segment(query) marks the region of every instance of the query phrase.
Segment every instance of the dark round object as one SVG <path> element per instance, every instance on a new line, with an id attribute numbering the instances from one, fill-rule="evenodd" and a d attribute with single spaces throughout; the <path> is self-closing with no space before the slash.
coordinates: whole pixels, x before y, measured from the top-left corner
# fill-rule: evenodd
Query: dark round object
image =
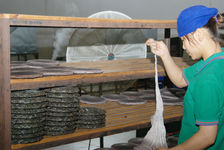
<path id="1" fill-rule="evenodd" d="M 32 114 L 12 114 L 11 118 L 12 116 L 12 118 L 21 119 L 19 118 L 24 119 L 35 119 L 40 118 L 45 116 L 45 113 L 36 113 Z"/>
<path id="2" fill-rule="evenodd" d="M 121 93 L 123 95 L 125 95 L 131 97 L 138 97 L 144 95 L 140 92 L 136 91 L 126 91 Z"/>
<path id="3" fill-rule="evenodd" d="M 11 97 L 14 98 L 23 98 L 38 97 L 45 96 L 45 93 L 43 91 L 37 90 L 23 90 L 21 91 L 14 91 L 11 93 Z"/>
<path id="4" fill-rule="evenodd" d="M 43 76 L 43 74 L 39 72 L 25 71 L 27 72 L 23 71 L 19 72 L 21 71 L 19 71 L 15 71 L 17 72 L 11 72 L 11 79 L 27 79 L 38 78 Z"/>
<path id="5" fill-rule="evenodd" d="M 69 94 L 78 93 L 79 91 L 80 90 L 76 87 L 70 86 L 62 86 L 64 87 L 59 87 L 49 88 L 45 90 L 47 93 L 53 93 L 60 94 L 58 93 L 65 94 Z"/>
<path id="6" fill-rule="evenodd" d="M 128 98 L 130 99 L 125 99 L 117 101 L 121 104 L 130 105 L 134 105 L 143 104 L 147 103 L 147 100 L 139 99 L 134 99 Z"/>
<path id="7" fill-rule="evenodd" d="M 45 65 L 55 66 L 60 64 L 58 63 L 60 62 L 49 59 L 31 59 L 33 60 L 28 60 L 27 63 L 33 65 L 40 65 L 47 66 Z"/>
<path id="8" fill-rule="evenodd" d="M 83 95 L 79 97 L 80 102 L 90 104 L 102 104 L 106 102 L 106 99 L 105 99 L 101 97 L 94 96 L 88 95 Z"/>
<path id="9" fill-rule="evenodd" d="M 52 107 L 48 106 L 47 109 L 48 112 L 54 112 L 67 113 L 75 112 L 79 111 L 80 108 L 78 107 L 65 108 L 61 108 L 60 106 L 60 108 Z"/>
<path id="10" fill-rule="evenodd" d="M 18 103 L 20 104 L 16 103 L 18 104 L 13 104 L 11 105 L 11 109 L 40 109 L 47 106 L 46 105 L 45 103 Z"/>
<path id="11" fill-rule="evenodd" d="M 76 125 L 76 121 L 69 121 L 65 122 L 57 121 L 46 121 L 46 126 L 70 126 L 74 127 Z"/>
<path id="12" fill-rule="evenodd" d="M 103 73 L 104 71 L 100 69 L 94 68 L 77 68 L 73 67 L 72 69 L 71 67 L 71 72 L 72 70 L 73 74 L 92 74 Z"/>
<path id="13" fill-rule="evenodd" d="M 115 144 L 111 146 L 112 150 L 134 150 L 134 147 L 137 145 L 130 143 L 117 143 L 119 144 Z"/>
<path id="14" fill-rule="evenodd" d="M 149 95 L 154 94 L 155 96 L 155 89 L 146 89 L 144 90 L 138 90 L 139 93 L 141 93 L 145 95 Z"/>
<path id="15" fill-rule="evenodd" d="M 28 123 L 30 124 L 26 123 L 28 124 L 22 123 L 20 124 L 16 123 L 18 124 L 14 124 L 12 128 L 19 129 L 25 129 L 38 128 L 43 127 L 43 123 L 33 123 L 35 124 Z"/>
<path id="16" fill-rule="evenodd" d="M 125 95 L 115 94 L 104 94 L 106 95 L 102 95 L 101 97 L 107 100 L 113 101 L 117 101 L 122 99 L 126 99 L 129 97 Z"/>
<path id="17" fill-rule="evenodd" d="M 49 116 L 60 117 L 72 117 L 73 115 L 73 117 L 77 115 L 78 117 L 79 112 L 78 114 L 78 110 L 77 112 L 64 113 L 58 112 L 47 112 L 48 117 Z"/>
<path id="18" fill-rule="evenodd" d="M 41 136 L 37 137 L 39 136 L 31 138 L 27 138 L 21 139 L 23 138 L 19 139 L 12 139 L 12 144 L 24 144 L 37 142 L 41 140 L 42 138 L 43 140 L 43 136 Z"/>
<path id="19" fill-rule="evenodd" d="M 46 115 L 46 120 L 49 121 L 63 121 L 61 122 L 68 121 L 74 121 L 78 119 L 73 116 L 69 117 L 62 116 L 64 117 L 47 116 Z"/>
<path id="20" fill-rule="evenodd" d="M 44 103 L 45 102 L 45 98 L 43 97 L 31 97 L 33 98 L 25 97 L 27 98 L 21 97 L 23 98 L 11 98 L 11 102 L 12 106 L 14 104 L 35 104 Z"/>
<path id="21" fill-rule="evenodd" d="M 11 123 L 14 124 L 24 124 L 22 123 L 27 124 L 32 124 L 39 123 L 37 124 L 43 123 L 44 120 L 45 122 L 45 118 L 30 119 L 15 118 L 12 118 Z"/>
<path id="22" fill-rule="evenodd" d="M 55 136 L 69 134 L 75 132 L 75 129 L 70 129 L 72 130 L 60 131 L 55 131 L 51 130 L 53 131 L 49 130 L 50 131 L 46 130 L 46 135 L 51 136 Z"/>
<path id="23" fill-rule="evenodd" d="M 42 109 L 11 109 L 12 116 L 14 114 L 21 114 L 22 115 L 23 114 L 28 115 L 32 115 L 38 113 L 36 114 L 41 113 L 43 113 L 47 110 L 44 108 L 40 108 Z"/>
<path id="24" fill-rule="evenodd" d="M 79 100 L 77 96 L 77 94 L 73 94 L 61 93 L 46 93 L 46 97 L 51 98 L 55 98 L 68 99 L 72 99 L 77 101 L 78 103 L 79 101 Z"/>
<path id="25" fill-rule="evenodd" d="M 90 115 L 88 114 L 95 115 L 105 115 L 106 111 L 104 109 L 93 107 L 81 107 L 80 110 L 80 115 Z"/>
<path id="26" fill-rule="evenodd" d="M 142 143 L 144 138 L 137 137 L 139 138 L 132 138 L 128 140 L 128 143 L 131 143 L 136 145 L 136 146 L 141 144 Z"/>
<path id="27" fill-rule="evenodd" d="M 28 134 L 35 134 L 43 131 L 43 127 L 33 128 L 25 129 L 21 129 L 13 128 L 13 125 L 12 127 L 12 133 L 13 135 L 18 134 L 18 135 L 23 134 L 23 135 Z"/>
<path id="28" fill-rule="evenodd" d="M 49 70 L 47 69 L 43 69 L 39 71 L 44 75 L 42 76 L 60 76 L 67 75 L 71 75 L 74 73 L 72 71 L 61 69 L 62 70 L 56 69 L 52 70 L 54 69 Z"/>
<path id="29" fill-rule="evenodd" d="M 155 101 L 156 100 L 156 96 L 154 95 L 142 95 L 144 96 L 140 96 L 139 98 L 147 101 Z"/>

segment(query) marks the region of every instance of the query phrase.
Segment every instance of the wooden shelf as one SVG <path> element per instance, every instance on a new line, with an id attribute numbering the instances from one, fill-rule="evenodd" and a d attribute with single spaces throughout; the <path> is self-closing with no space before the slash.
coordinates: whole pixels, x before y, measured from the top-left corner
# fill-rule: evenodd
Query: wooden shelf
<path id="1" fill-rule="evenodd" d="M 11 90 L 17 90 L 32 89 L 49 87 L 67 85 L 75 85 L 85 83 L 94 83 L 114 81 L 130 80 L 137 79 L 141 79 L 145 78 L 154 77 L 155 74 L 154 69 L 154 59 L 151 59 L 140 58 L 136 59 L 119 60 L 107 61 L 86 62 L 72 63 L 65 63 L 60 65 L 67 66 L 77 67 L 92 68 L 98 68 L 104 70 L 104 73 L 98 74 L 93 74 L 62 76 L 53 76 L 40 78 L 30 79 L 11 79 Z M 174 59 L 178 65 L 183 68 L 187 67 L 189 65 L 188 63 L 181 58 L 174 58 Z M 158 71 L 159 75 L 165 75 L 164 69 L 160 60 L 158 63 Z M 190 60 L 189 63 L 193 63 Z"/>
<path id="2" fill-rule="evenodd" d="M 130 19 L 132 20 L 126 19 L 112 19 L 92 18 L 86 18 L 70 17 L 50 16 L 41 16 L 33 15 L 13 14 L 0 14 L 0 19 L 6 19 L 8 20 L 10 25 L 13 26 L 27 26 L 48 27 L 69 27 L 100 28 L 142 28 L 140 29 L 147 28 L 176 28 L 176 20 L 142 20 Z"/>
<path id="3" fill-rule="evenodd" d="M 80 18 L 70 17 L 48 16 L 25 15 L 19 14 L 0 14 L 0 84 L 1 82 L 0 89 L 0 133 L 1 137 L 0 144 L 0 150 L 6 150 L 11 149 L 11 113 L 10 90 L 18 90 L 40 88 L 49 87 L 72 84 L 74 85 L 84 83 L 90 83 L 127 80 L 142 78 L 146 78 L 154 76 L 154 71 L 153 62 L 147 59 L 142 59 L 119 61 L 107 62 L 81 63 L 85 67 L 90 64 L 94 68 L 101 68 L 106 72 L 102 74 L 83 75 L 61 76 L 57 76 L 33 79 L 24 79 L 10 80 L 10 27 L 18 26 L 19 27 L 57 27 L 62 28 L 66 27 L 79 28 L 116 28 L 143 29 L 158 28 L 166 30 L 165 31 L 166 42 L 169 46 L 170 28 L 176 28 L 176 20 L 128 20 L 110 19 Z M 33 144 L 20 147 L 20 145 L 12 145 L 13 149 L 35 149 L 48 147 L 63 144 L 94 137 L 116 133 L 147 126 L 149 121 L 145 120 L 135 124 L 134 122 L 133 124 L 126 122 L 128 124 L 119 125 L 111 127 L 107 127 L 100 129 L 95 129 L 87 132 L 80 130 L 71 135 L 48 138 L 48 136 L 39 142 Z M 161 65 L 159 68 L 159 74 L 165 74 Z M 179 118 L 174 115 L 173 114 L 166 119 Z M 183 67 L 186 65 L 180 60 L 178 60 Z M 73 65 L 75 66 L 80 63 L 76 63 L 72 64 L 63 64 L 66 65 Z"/>
<path id="4" fill-rule="evenodd" d="M 133 130 L 149 127 L 150 123 L 150 117 L 154 114 L 155 110 L 155 102 L 149 102 L 145 104 L 135 105 L 122 105 L 117 102 L 108 101 L 104 104 L 95 105 L 85 104 L 81 104 L 82 107 L 94 107 L 101 108 L 106 110 L 106 123 L 105 127 L 101 128 L 91 129 L 78 129 L 72 134 L 63 135 L 59 136 L 45 136 L 41 141 L 33 143 L 25 144 L 20 144 L 12 145 L 12 150 L 31 150 L 35 149 L 36 150 L 70 143 L 94 138 L 123 132 Z M 182 118 L 182 106 L 164 106 L 164 118 L 165 122 L 169 122 L 179 120 Z"/>

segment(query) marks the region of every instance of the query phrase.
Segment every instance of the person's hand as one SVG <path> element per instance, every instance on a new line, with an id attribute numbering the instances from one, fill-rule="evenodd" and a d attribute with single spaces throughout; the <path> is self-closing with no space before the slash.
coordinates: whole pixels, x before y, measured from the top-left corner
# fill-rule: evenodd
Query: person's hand
<path id="1" fill-rule="evenodd" d="M 155 54 L 156 55 L 160 56 L 161 58 L 164 57 L 171 55 L 169 53 L 169 51 L 165 43 L 161 41 L 157 41 L 153 39 L 150 38 L 146 41 L 146 45 L 150 46 L 151 52 Z"/>

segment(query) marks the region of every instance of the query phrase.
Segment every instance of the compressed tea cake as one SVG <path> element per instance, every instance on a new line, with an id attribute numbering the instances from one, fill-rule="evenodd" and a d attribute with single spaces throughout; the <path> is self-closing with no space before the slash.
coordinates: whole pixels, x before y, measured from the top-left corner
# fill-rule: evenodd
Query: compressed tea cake
<path id="1" fill-rule="evenodd" d="M 107 100 L 113 101 L 117 101 L 123 99 L 127 99 L 128 97 L 128 96 L 117 94 L 105 94 L 101 96 L 103 98 Z"/>
<path id="2" fill-rule="evenodd" d="M 142 99 L 138 98 L 139 99 L 135 98 L 136 99 L 132 98 L 127 98 L 129 99 L 123 99 L 118 101 L 120 104 L 131 105 L 143 104 L 147 103 L 147 100 Z"/>
<path id="3" fill-rule="evenodd" d="M 67 86 L 63 86 L 65 87 L 58 87 L 50 88 L 45 90 L 47 98 L 48 103 L 47 110 L 45 130 L 46 130 L 46 135 L 50 136 L 67 134 L 72 133 L 74 132 L 77 127 L 77 121 L 79 117 L 79 111 L 80 107 L 79 100 L 77 97 L 79 90 L 77 87 Z"/>
<path id="4" fill-rule="evenodd" d="M 111 146 L 112 150 L 134 150 L 134 147 L 137 145 L 130 143 L 116 143 L 118 144 L 114 144 Z"/>
<path id="5" fill-rule="evenodd" d="M 96 128 L 103 127 L 105 126 L 106 118 L 105 120 L 106 116 L 106 111 L 102 109 L 93 107 L 81 107 L 80 109 L 79 116 L 79 120 L 77 122 L 78 128 L 89 128 L 87 129 Z"/>
<path id="6" fill-rule="evenodd" d="M 45 94 L 43 91 L 35 90 L 24 90 L 22 91 L 15 91 L 11 92 L 11 113 L 12 120 L 11 118 L 12 128 L 12 143 L 17 144 L 21 144 L 25 143 L 36 142 L 42 139 L 44 134 L 45 116 L 46 101 Z"/>
<path id="7" fill-rule="evenodd" d="M 29 79 L 42 77 L 44 75 L 42 73 L 35 71 L 12 71 L 11 74 L 11 79 Z"/>
<path id="8" fill-rule="evenodd" d="M 90 95 L 83 95 L 79 97 L 80 102 L 90 104 L 102 104 L 106 102 L 106 99 L 105 99 L 101 97 L 94 96 Z"/>

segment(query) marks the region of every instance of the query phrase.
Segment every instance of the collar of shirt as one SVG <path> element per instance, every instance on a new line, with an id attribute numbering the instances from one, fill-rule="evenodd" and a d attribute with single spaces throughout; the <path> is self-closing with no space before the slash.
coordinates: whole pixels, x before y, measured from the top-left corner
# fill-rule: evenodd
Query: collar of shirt
<path id="1" fill-rule="evenodd" d="M 224 56 L 224 48 L 223 46 L 222 51 L 223 52 L 217 53 L 214 54 L 204 61 L 202 59 L 200 60 L 200 64 L 198 65 L 196 69 L 197 70 L 197 74 L 198 73 L 204 68 L 211 62 L 217 58 L 218 59 L 217 57 Z"/>

